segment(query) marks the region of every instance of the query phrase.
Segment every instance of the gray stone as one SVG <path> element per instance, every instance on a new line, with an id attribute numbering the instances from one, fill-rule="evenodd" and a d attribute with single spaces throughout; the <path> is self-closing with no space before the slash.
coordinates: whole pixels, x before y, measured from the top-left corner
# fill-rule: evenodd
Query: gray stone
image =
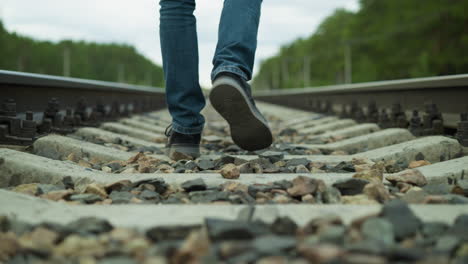
<path id="1" fill-rule="evenodd" d="M 332 225 L 327 227 L 326 227 L 324 231 L 320 232 L 319 237 L 320 242 L 325 243 L 329 243 L 337 245 L 343 245 L 344 243 L 345 235 L 346 231 L 346 227 L 337 225 Z"/>
<path id="2" fill-rule="evenodd" d="M 450 229 L 449 232 L 454 235 L 466 241 L 468 241 L 468 214 L 462 214 L 456 218 L 454 223 Z"/>
<path id="3" fill-rule="evenodd" d="M 268 159 L 271 163 L 274 163 L 283 159 L 284 159 L 284 153 L 275 151 L 267 151 L 260 154 L 259 157 Z"/>
<path id="4" fill-rule="evenodd" d="M 259 236 L 269 234 L 270 231 L 268 226 L 260 222 L 255 222 L 235 221 L 218 219 L 208 218 L 205 221 L 205 225 L 207 229 L 209 237 L 212 241 L 233 240 L 247 240 L 252 239 Z"/>
<path id="5" fill-rule="evenodd" d="M 48 184 L 39 184 L 38 187 L 39 190 L 38 191 L 39 193 L 44 194 L 48 193 L 52 191 L 64 190 L 65 188 L 66 187 L 62 184 L 58 185 Z"/>
<path id="6" fill-rule="evenodd" d="M 113 227 L 108 221 L 100 219 L 93 217 L 87 217 L 85 218 L 81 218 L 77 220 L 73 221 L 68 224 L 69 230 L 71 230 L 75 233 L 87 235 L 94 234 L 98 234 L 108 232 L 113 229 Z"/>
<path id="7" fill-rule="evenodd" d="M 437 252 L 452 255 L 461 243 L 461 239 L 458 237 L 454 235 L 444 235 L 438 239 L 434 249 Z"/>
<path id="8" fill-rule="evenodd" d="M 329 186 L 328 185 L 326 189 L 322 194 L 322 199 L 324 203 L 329 204 L 335 204 L 340 203 L 341 199 L 341 195 L 340 191 L 336 188 Z"/>
<path id="9" fill-rule="evenodd" d="M 71 195 L 69 199 L 72 201 L 79 201 L 79 202 L 91 204 L 100 201 L 102 201 L 102 197 L 95 194 L 86 193 L 82 194 L 77 194 Z"/>
<path id="10" fill-rule="evenodd" d="M 414 235 L 421 228 L 422 224 L 421 220 L 413 213 L 406 203 L 399 200 L 392 200 L 384 205 L 381 212 L 381 216 L 386 219 L 392 223 L 395 234 L 396 240 L 401 240 L 407 237 Z"/>
<path id="11" fill-rule="evenodd" d="M 271 228 L 272 232 L 278 235 L 294 236 L 296 233 L 298 227 L 296 223 L 291 219 L 289 217 L 285 216 L 286 217 L 280 217 L 276 218 L 274 222 L 271 224 Z"/>
<path id="12" fill-rule="evenodd" d="M 181 240 L 186 238 L 190 233 L 192 231 L 200 227 L 198 226 L 172 226 L 168 227 L 164 226 L 158 226 L 147 230 L 146 235 L 151 241 L 155 242 L 159 242 L 158 244 L 165 241 Z"/>
<path id="13" fill-rule="evenodd" d="M 286 163 L 286 167 L 296 167 L 300 165 L 302 165 L 307 166 L 311 161 L 305 158 L 295 158 L 288 160 Z"/>
<path id="14" fill-rule="evenodd" d="M 109 162 L 111 163 L 107 163 L 106 166 L 111 168 L 112 172 L 118 171 L 118 170 L 122 169 L 122 165 L 118 162 Z"/>
<path id="15" fill-rule="evenodd" d="M 443 197 L 446 198 L 449 204 L 468 204 L 468 198 L 460 195 L 452 194 L 443 195 L 445 196 Z"/>
<path id="16" fill-rule="evenodd" d="M 200 159 L 198 162 L 198 167 L 202 170 L 210 170 L 215 168 L 215 162 L 209 159 Z"/>
<path id="17" fill-rule="evenodd" d="M 149 184 L 154 186 L 155 187 L 155 191 L 160 194 L 164 194 L 166 191 L 168 187 L 168 186 L 163 179 L 157 178 L 155 179 L 149 179 L 138 181 L 132 184 L 132 187 L 137 187 L 143 184 Z"/>
<path id="18" fill-rule="evenodd" d="M 381 218 L 370 218 L 364 222 L 361 228 L 361 231 L 366 240 L 367 239 L 381 242 L 387 246 L 390 246 L 394 244 L 395 240 L 394 236 L 394 232 L 392 224 L 388 220 Z"/>
<path id="19" fill-rule="evenodd" d="M 346 245 L 346 249 L 350 251 L 351 252 L 359 253 L 363 253 L 375 255 L 381 255 L 385 253 L 387 248 L 382 242 L 374 240 L 364 240 L 356 242 L 350 243 Z"/>
<path id="20" fill-rule="evenodd" d="M 132 193 L 124 191 L 113 191 L 109 196 L 110 200 L 111 199 L 113 204 L 118 204 L 129 203 L 130 201 L 134 196 Z"/>
<path id="21" fill-rule="evenodd" d="M 228 201 L 229 199 L 229 193 L 215 190 L 206 190 L 204 191 L 193 191 L 189 193 L 190 200 L 195 203 L 208 203 L 216 201 Z"/>
<path id="22" fill-rule="evenodd" d="M 265 235 L 267 236 L 262 236 L 255 239 L 252 244 L 254 250 L 263 255 L 274 255 L 283 254 L 290 250 L 295 248 L 297 242 L 294 237 L 271 235 Z"/>
<path id="23" fill-rule="evenodd" d="M 195 162 L 191 160 L 189 161 L 188 162 L 184 164 L 185 169 L 190 170 L 195 170 L 198 166 L 199 165 Z"/>
<path id="24" fill-rule="evenodd" d="M 353 178 L 349 179 L 345 179 L 336 181 L 333 185 L 333 187 L 337 188 L 343 196 L 344 195 L 355 195 L 360 194 L 363 192 L 363 188 L 369 183 L 369 181 L 362 179 L 356 178 Z"/>
<path id="25" fill-rule="evenodd" d="M 156 203 L 160 202 L 162 198 L 161 197 L 159 193 L 149 190 L 145 190 L 140 193 L 139 198 L 145 200 L 152 200 L 156 202 Z"/>
<path id="26" fill-rule="evenodd" d="M 423 224 L 422 233 L 425 236 L 423 237 L 430 238 L 439 237 L 443 235 L 447 230 L 448 229 L 448 225 L 444 223 L 438 222 L 427 222 Z"/>
<path id="27" fill-rule="evenodd" d="M 290 181 L 286 180 L 281 180 L 283 181 L 277 181 L 273 182 L 273 184 L 277 189 L 281 189 L 285 190 L 292 187 L 293 185 L 294 184 Z"/>
<path id="28" fill-rule="evenodd" d="M 185 182 L 181 184 L 181 187 L 187 192 L 197 191 L 201 191 L 206 190 L 207 187 L 203 179 L 199 178 L 198 179 L 190 180 Z"/>
<path id="29" fill-rule="evenodd" d="M 274 190 L 274 186 L 271 185 L 259 184 L 248 185 L 248 194 L 253 197 L 256 197 L 256 194 L 259 192 L 270 192 L 273 188 Z"/>

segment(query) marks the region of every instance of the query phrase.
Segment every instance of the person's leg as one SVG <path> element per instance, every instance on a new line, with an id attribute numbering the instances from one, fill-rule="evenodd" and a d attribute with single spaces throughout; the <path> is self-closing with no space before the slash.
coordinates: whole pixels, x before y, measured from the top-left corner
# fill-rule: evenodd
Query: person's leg
<path id="1" fill-rule="evenodd" d="M 273 138 L 266 120 L 257 109 L 251 94 L 251 89 L 247 81 L 252 78 L 252 74 L 257 44 L 257 38 L 260 15 L 262 0 L 225 0 L 219 28 L 218 42 L 213 62 L 214 68 L 212 72 L 213 88 L 210 94 L 210 101 L 214 109 L 220 113 L 229 123 L 232 140 L 241 148 L 252 151 L 267 148 L 272 144 Z"/>
<path id="2" fill-rule="evenodd" d="M 160 36 L 164 73 L 166 85 L 166 97 L 169 111 L 173 119 L 172 129 L 178 133 L 192 135 L 201 133 L 205 122 L 204 117 L 199 113 L 205 105 L 205 100 L 199 84 L 198 67 L 198 49 L 196 25 L 196 19 L 193 13 L 195 9 L 195 0 L 160 0 Z"/>
<path id="3" fill-rule="evenodd" d="M 214 68 L 211 75 L 212 81 L 221 72 L 230 72 L 240 76 L 245 80 L 248 81 L 252 78 L 252 74 L 255 57 L 255 53 L 257 46 L 257 38 L 261 9 L 262 0 L 225 0 L 218 32 L 218 41 L 213 63 Z"/>

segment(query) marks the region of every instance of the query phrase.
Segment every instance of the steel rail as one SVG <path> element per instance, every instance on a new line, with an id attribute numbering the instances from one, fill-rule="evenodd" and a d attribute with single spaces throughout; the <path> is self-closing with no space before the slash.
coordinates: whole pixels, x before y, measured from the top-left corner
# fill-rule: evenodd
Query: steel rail
<path id="1" fill-rule="evenodd" d="M 386 81 L 317 87 L 291 89 L 265 90 L 255 92 L 254 95 L 258 100 L 300 109 L 319 111 L 324 109 L 326 104 L 330 105 L 326 111 L 331 111 L 338 113 L 344 109 L 349 109 L 352 104 L 366 110 L 370 102 L 374 102 L 380 111 L 383 109 L 389 110 L 397 104 L 409 119 L 414 109 L 421 112 L 425 111 L 427 103 L 435 104 L 442 114 L 445 127 L 452 128 L 457 128 L 460 118 L 460 114 L 466 113 L 468 106 L 468 74 L 458 75 Z"/>
<path id="2" fill-rule="evenodd" d="M 19 112 L 31 111 L 36 112 L 43 111 L 49 100 L 53 97 L 57 98 L 65 106 L 74 106 L 79 97 L 89 98 L 93 100 L 98 98 L 103 103 L 109 105 L 115 102 L 122 104 L 133 104 L 138 101 L 143 102 L 147 101 L 150 105 L 152 109 L 164 108 L 164 89 L 155 87 L 142 86 L 100 81 L 55 76 L 39 74 L 8 71 L 0 70 L 0 101 L 2 102 L 6 99 L 12 99 L 16 101 L 17 106 L 16 110 Z M 96 103 L 95 101 L 90 103 Z"/>
<path id="3" fill-rule="evenodd" d="M 8 71 L 0 70 L 0 144 L 30 144 L 41 134 L 46 134 L 50 132 L 65 133 L 70 131 L 79 126 L 96 125 L 103 121 L 118 118 L 133 113 L 139 113 L 166 108 L 164 89 L 160 88 L 74 78 L 61 77 L 48 75 Z"/>

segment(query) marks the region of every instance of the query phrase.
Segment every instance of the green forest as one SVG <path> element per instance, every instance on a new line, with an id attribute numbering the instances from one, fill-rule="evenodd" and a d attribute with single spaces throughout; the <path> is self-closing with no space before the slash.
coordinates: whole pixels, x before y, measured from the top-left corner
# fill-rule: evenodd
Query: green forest
<path id="1" fill-rule="evenodd" d="M 0 20 L 0 69 L 5 70 L 17 71 L 73 77 L 106 81 L 163 87 L 163 75 L 162 68 L 140 54 L 132 46 L 120 44 L 101 44 L 79 41 L 63 41 L 56 43 L 45 41 L 38 41 L 31 38 L 12 33 L 7 32 Z"/>
<path id="2" fill-rule="evenodd" d="M 363 82 L 433 76 L 468 73 L 468 0 L 361 0 L 359 9 L 356 13 L 340 9 L 324 20 L 313 35 L 305 39 L 299 39 L 281 48 L 279 54 L 263 61 L 253 83 L 255 89 L 293 88 Z"/>

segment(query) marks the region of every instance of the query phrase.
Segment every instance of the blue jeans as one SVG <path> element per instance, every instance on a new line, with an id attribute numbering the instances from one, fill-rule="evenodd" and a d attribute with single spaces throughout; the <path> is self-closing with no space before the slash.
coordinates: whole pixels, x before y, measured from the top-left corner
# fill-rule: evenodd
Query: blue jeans
<path id="1" fill-rule="evenodd" d="M 166 97 L 168 108 L 173 119 L 173 131 L 184 134 L 197 134 L 202 132 L 205 120 L 200 111 L 205 107 L 205 99 L 199 84 L 198 67 L 199 62 L 198 55 L 198 47 L 196 25 L 196 19 L 193 13 L 196 5 L 194 0 L 160 0 L 160 36 L 164 74 L 166 85 Z M 218 39 L 215 55 L 213 59 L 213 68 L 211 76 L 212 81 L 220 72 L 231 72 L 248 81 L 252 78 L 252 72 L 257 44 L 257 36 L 262 0 L 225 0 L 219 26 Z"/>

